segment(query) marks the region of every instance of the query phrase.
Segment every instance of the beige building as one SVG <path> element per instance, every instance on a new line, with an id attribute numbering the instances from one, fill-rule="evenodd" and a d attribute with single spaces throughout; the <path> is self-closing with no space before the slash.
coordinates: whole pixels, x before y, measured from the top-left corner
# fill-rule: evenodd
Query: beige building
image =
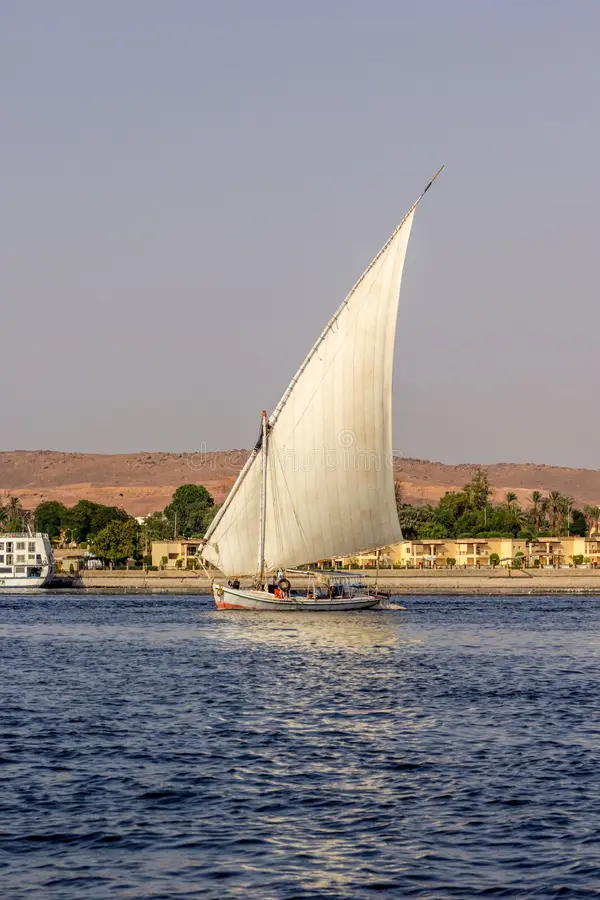
<path id="1" fill-rule="evenodd" d="M 577 564 L 600 566 L 600 537 L 587 538 L 575 537 L 544 537 L 534 541 L 508 538 L 446 539 L 404 541 L 396 545 L 360 554 L 351 558 L 340 558 L 324 563 L 335 567 L 382 568 L 396 567 L 419 568 L 438 568 L 448 566 L 448 560 L 454 560 L 453 565 L 463 568 L 490 566 L 490 558 L 495 554 L 498 558 L 495 565 L 510 566 L 518 556 L 525 566 L 571 566 L 577 560 Z"/>
<path id="2" fill-rule="evenodd" d="M 196 558 L 196 554 L 200 546 L 200 540 L 177 539 L 176 540 L 152 541 L 152 566 L 168 568 L 198 568 L 199 564 Z"/>

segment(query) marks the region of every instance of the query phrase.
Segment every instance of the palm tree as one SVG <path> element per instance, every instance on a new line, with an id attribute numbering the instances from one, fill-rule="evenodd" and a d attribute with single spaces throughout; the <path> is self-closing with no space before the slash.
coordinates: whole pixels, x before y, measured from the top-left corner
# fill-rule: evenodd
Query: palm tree
<path id="1" fill-rule="evenodd" d="M 529 517 L 532 525 L 538 530 L 542 530 L 545 520 L 545 516 L 547 503 L 547 499 L 543 497 L 542 493 L 536 490 L 532 492 L 530 499 L 531 504 L 531 508 L 529 512 Z"/>
<path id="2" fill-rule="evenodd" d="M 15 531 L 20 530 L 25 513 L 23 509 L 19 497 L 8 494 L 4 505 L 0 504 L 2 508 L 0 515 L 0 520 L 5 531 Z"/>
<path id="3" fill-rule="evenodd" d="M 588 532 L 590 536 L 598 532 L 600 525 L 600 506 L 585 505 L 583 511 L 586 519 L 586 523 L 588 528 Z"/>
<path id="4" fill-rule="evenodd" d="M 22 514 L 22 507 L 20 499 L 16 496 L 10 495 L 9 493 L 5 507 L 6 512 L 8 517 L 13 518 Z"/>
<path id="5" fill-rule="evenodd" d="M 399 480 L 395 480 L 394 485 L 396 505 L 397 510 L 400 510 L 403 504 L 403 495 L 402 484 Z"/>
<path id="6" fill-rule="evenodd" d="M 507 512 L 512 523 L 521 531 L 527 523 L 527 516 L 520 507 L 517 496 L 514 492 L 508 492 L 505 496 L 505 500 L 503 505 Z"/>
<path id="7" fill-rule="evenodd" d="M 565 513 L 564 496 L 558 491 L 551 491 L 547 500 L 547 511 L 549 519 L 550 529 L 553 535 L 557 536 L 561 533 L 565 517 Z"/>

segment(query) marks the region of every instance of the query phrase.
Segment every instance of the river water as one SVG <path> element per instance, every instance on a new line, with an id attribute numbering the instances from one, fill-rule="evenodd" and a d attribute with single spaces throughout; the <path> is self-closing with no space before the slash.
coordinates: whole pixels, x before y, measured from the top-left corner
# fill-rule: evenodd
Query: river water
<path id="1" fill-rule="evenodd" d="M 191 898 L 285 900 L 300 898 L 595 897 L 600 896 L 600 598 L 402 598 L 408 609 L 342 614 L 285 614 L 216 612 L 207 597 L 56 596 L 24 599 L 0 597 L 0 895 L 3 900 L 135 900 Z"/>

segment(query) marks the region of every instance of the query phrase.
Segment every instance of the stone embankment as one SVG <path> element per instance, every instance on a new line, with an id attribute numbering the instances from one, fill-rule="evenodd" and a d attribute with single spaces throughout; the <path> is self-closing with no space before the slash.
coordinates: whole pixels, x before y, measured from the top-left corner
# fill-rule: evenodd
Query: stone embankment
<path id="1" fill-rule="evenodd" d="M 600 570 L 588 569 L 548 569 L 516 570 L 481 569 L 396 570 L 386 570 L 379 573 L 377 586 L 398 595 L 419 594 L 527 595 L 531 594 L 572 593 L 600 594 Z M 101 592 L 151 594 L 209 594 L 211 590 L 203 573 L 172 570 L 144 572 L 129 570 L 125 571 L 88 571 L 75 576 L 57 576 L 52 587 L 58 590 L 70 590 L 97 593 Z M 375 572 L 358 570 L 355 574 L 365 577 L 371 585 L 375 583 Z"/>

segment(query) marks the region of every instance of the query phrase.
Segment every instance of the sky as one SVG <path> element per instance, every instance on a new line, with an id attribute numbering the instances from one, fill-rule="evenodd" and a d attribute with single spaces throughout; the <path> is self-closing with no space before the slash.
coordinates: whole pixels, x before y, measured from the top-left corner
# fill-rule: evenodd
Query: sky
<path id="1" fill-rule="evenodd" d="M 406 456 L 451 462 L 529 462 L 600 468 L 600 421 L 596 383 L 600 337 L 598 210 L 600 203 L 600 57 L 597 52 L 600 12 L 598 0 L 226 0 L 0 0 L 0 374 L 3 387 L 0 448 L 116 452 L 239 448 L 253 446 L 262 408 L 272 410 L 308 350 L 354 282 L 441 163 L 446 169 L 418 209 L 409 246 L 400 301 L 394 376 L 394 448 Z"/>

